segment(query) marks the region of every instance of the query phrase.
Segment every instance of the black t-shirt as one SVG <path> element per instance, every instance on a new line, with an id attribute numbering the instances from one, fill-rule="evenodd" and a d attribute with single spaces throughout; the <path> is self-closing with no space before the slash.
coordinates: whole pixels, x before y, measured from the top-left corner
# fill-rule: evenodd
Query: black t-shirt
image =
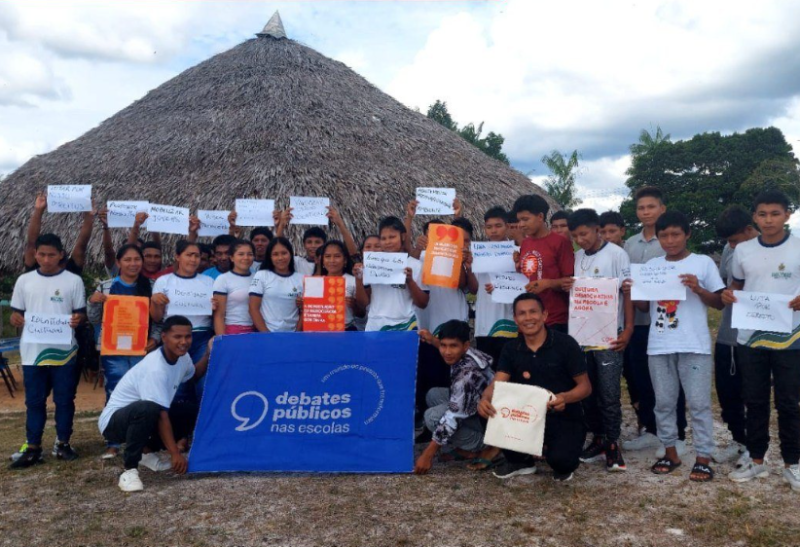
<path id="1" fill-rule="evenodd" d="M 521 335 L 505 345 L 500 357 L 497 372 L 510 374 L 510 382 L 538 386 L 555 393 L 568 392 L 576 386 L 575 377 L 587 372 L 585 356 L 577 342 L 570 336 L 547 328 L 547 339 L 537 352 L 532 352 Z M 565 418 L 582 418 L 581 403 L 567 404 L 564 413 Z M 525 378 L 526 371 L 529 377 Z"/>

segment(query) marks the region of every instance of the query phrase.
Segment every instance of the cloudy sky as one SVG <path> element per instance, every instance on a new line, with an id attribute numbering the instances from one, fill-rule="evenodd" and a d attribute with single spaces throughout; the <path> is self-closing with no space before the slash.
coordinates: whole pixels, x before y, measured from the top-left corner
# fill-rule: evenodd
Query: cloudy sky
<path id="1" fill-rule="evenodd" d="M 485 121 L 485 127 L 506 136 L 505 149 L 515 167 L 537 179 L 547 174 L 539 159 L 552 149 L 581 151 L 584 162 L 579 186 L 587 204 L 602 209 L 616 206 L 629 162 L 628 149 L 643 128 L 660 126 L 674 138 L 685 138 L 702 131 L 734 132 L 755 126 L 777 125 L 795 148 L 800 147 L 800 3 L 774 0 L 746 1 L 564 0 L 404 1 L 325 1 L 271 2 L 259 0 L 202 1 L 198 0 L 0 0 L 0 173 L 10 173 L 33 155 L 46 152 L 76 137 L 183 70 L 254 35 L 278 8 L 289 36 L 343 62 L 406 105 L 423 111 L 437 99 L 445 100 L 458 123 Z"/>

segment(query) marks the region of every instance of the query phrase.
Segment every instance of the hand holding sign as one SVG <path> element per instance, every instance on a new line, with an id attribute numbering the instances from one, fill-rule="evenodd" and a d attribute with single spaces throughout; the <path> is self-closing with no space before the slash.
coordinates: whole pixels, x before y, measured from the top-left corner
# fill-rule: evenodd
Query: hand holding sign
<path id="1" fill-rule="evenodd" d="M 516 268 L 513 257 L 516 247 L 513 241 L 504 241 L 494 242 L 489 241 L 485 242 L 471 242 L 471 249 L 473 258 L 472 267 L 473 273 L 501 273 L 514 272 Z"/>
<path id="2" fill-rule="evenodd" d="M 741 291 L 733 291 L 736 301 L 733 305 L 732 312 L 732 327 L 740 329 L 765 331 L 779 333 L 791 333 L 793 329 L 793 311 L 789 305 L 793 297 L 788 295 Z"/>
<path id="3" fill-rule="evenodd" d="M 605 348 L 609 348 L 617 338 L 618 322 L 618 299 L 619 291 L 617 278 L 575 278 L 571 289 L 569 305 L 569 334 L 582 346 Z"/>
<path id="4" fill-rule="evenodd" d="M 525 274 L 515 273 L 500 273 L 492 274 L 492 301 L 496 303 L 511 304 L 517 296 L 525 292 L 525 288 L 529 281 Z"/>
<path id="5" fill-rule="evenodd" d="M 401 285 L 405 284 L 406 278 L 405 270 L 408 258 L 406 253 L 365 252 L 364 257 L 363 268 L 362 273 L 364 285 L 376 285 L 380 284 L 395 285 Z"/>
<path id="6" fill-rule="evenodd" d="M 198 217 L 200 224 L 198 235 L 202 237 L 214 237 L 220 235 L 225 235 L 229 234 L 230 224 L 228 219 L 229 211 L 222 211 L 198 210 Z"/>
<path id="7" fill-rule="evenodd" d="M 331 277 L 315 277 L 304 278 L 304 287 L 302 313 L 303 332 L 315 331 L 332 332 L 345 330 L 345 278 L 341 276 Z"/>
<path id="8" fill-rule="evenodd" d="M 93 210 L 92 206 L 91 195 L 92 185 L 52 185 L 48 187 L 47 204 L 49 213 L 91 212 Z"/>
<path id="9" fill-rule="evenodd" d="M 416 188 L 416 198 L 417 202 L 415 214 L 420 215 L 452 215 L 455 213 L 454 204 L 456 197 L 456 192 L 454 188 Z"/>
<path id="10" fill-rule="evenodd" d="M 631 287 L 631 299 L 635 301 L 686 300 L 686 287 L 679 276 L 681 273 L 676 265 L 671 264 L 656 266 L 651 266 L 644 264 L 631 264 L 631 274 L 633 283 Z"/>
<path id="11" fill-rule="evenodd" d="M 438 286 L 446 288 L 458 288 L 459 284 L 463 257 L 464 237 L 463 231 L 458 227 L 439 224 L 431 224 L 428 229 L 428 240 L 425 257 L 422 280 L 425 285 L 432 286 Z"/>
<path id="12" fill-rule="evenodd" d="M 137 213 L 147 213 L 149 210 L 149 202 L 145 201 L 107 201 L 107 220 L 109 228 L 130 228 L 134 227 Z"/>
<path id="13" fill-rule="evenodd" d="M 189 235 L 189 209 L 167 205 L 150 204 L 147 221 L 147 230 L 151 232 L 184 235 Z"/>
<path id="14" fill-rule="evenodd" d="M 35 344 L 68 345 L 72 344 L 73 331 L 72 331 L 73 315 L 27 313 L 24 319 L 24 324 L 21 339 L 21 344 Z"/>
<path id="15" fill-rule="evenodd" d="M 201 288 L 197 287 L 190 289 L 174 289 L 170 291 L 167 312 L 169 316 L 177 315 L 196 316 L 205 316 L 212 315 L 213 311 L 212 294 L 212 284 Z"/>
<path id="16" fill-rule="evenodd" d="M 300 197 L 292 196 L 290 199 L 290 206 L 292 218 L 290 223 L 293 225 L 315 225 L 328 226 L 328 211 L 330 204 L 329 198 L 309 197 Z"/>
<path id="17" fill-rule="evenodd" d="M 261 226 L 272 227 L 275 225 L 273 214 L 275 208 L 275 204 L 274 200 L 262 199 L 237 199 L 235 204 L 236 222 L 236 226 L 253 227 Z"/>

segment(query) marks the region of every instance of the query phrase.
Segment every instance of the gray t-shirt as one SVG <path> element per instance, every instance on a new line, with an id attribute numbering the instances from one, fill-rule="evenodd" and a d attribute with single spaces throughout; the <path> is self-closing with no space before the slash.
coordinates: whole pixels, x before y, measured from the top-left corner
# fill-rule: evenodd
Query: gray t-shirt
<path id="1" fill-rule="evenodd" d="M 737 329 L 731 328 L 732 318 L 732 306 L 727 306 L 723 309 L 722 318 L 719 327 L 716 343 L 731 346 L 737 346 Z M 720 262 L 719 271 L 722 278 L 726 285 L 730 285 L 732 280 L 731 269 L 731 264 L 733 257 L 733 250 L 727 243 L 723 250 Z"/>
<path id="2" fill-rule="evenodd" d="M 643 236 L 643 232 L 640 232 L 625 241 L 624 249 L 628 254 L 631 264 L 644 264 L 653 258 L 665 256 L 666 254 L 655 236 L 648 240 Z M 642 312 L 637 309 L 635 311 L 635 326 L 650 325 L 650 316 L 649 312 Z"/>

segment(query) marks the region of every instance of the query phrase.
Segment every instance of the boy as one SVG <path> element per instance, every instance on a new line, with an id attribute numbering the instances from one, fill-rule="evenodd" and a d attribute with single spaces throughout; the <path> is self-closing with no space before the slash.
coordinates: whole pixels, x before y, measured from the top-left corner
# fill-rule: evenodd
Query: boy
<path id="1" fill-rule="evenodd" d="M 551 231 L 566 238 L 571 242 L 572 241 L 568 224 L 569 212 L 564 210 L 560 210 L 553 213 L 550 220 L 550 227 Z"/>
<path id="2" fill-rule="evenodd" d="M 96 211 L 83 212 L 83 221 L 71 254 L 62 256 L 62 262 L 61 266 L 71 273 L 81 275 L 86 262 L 87 251 L 93 228 Z M 37 268 L 36 251 L 36 242 L 40 234 L 43 216 L 47 206 L 47 195 L 41 191 L 36 197 L 33 211 L 27 233 L 26 244 L 23 259 L 23 263 L 26 273 Z"/>
<path id="3" fill-rule="evenodd" d="M 483 426 L 477 413 L 477 407 L 484 390 L 491 382 L 494 375 L 491 368 L 491 357 L 482 352 L 470 348 L 470 327 L 465 321 L 451 320 L 441 326 L 438 336 L 434 337 L 429 331 L 420 331 L 420 336 L 424 342 L 437 348 L 443 360 L 450 369 L 449 387 L 434 387 L 427 392 L 426 399 L 428 408 L 424 414 L 425 426 L 433 435 L 430 443 L 417 460 L 414 470 L 415 474 L 425 474 L 430 470 L 435 456 L 442 446 L 451 445 L 455 453 L 452 457 L 475 458 L 483 444 Z"/>
<path id="4" fill-rule="evenodd" d="M 522 242 L 517 264 L 517 270 L 529 278 L 530 282 L 526 287 L 526 291 L 540 296 L 547 310 L 547 327 L 566 333 L 568 318 L 568 293 L 561 288 L 564 280 L 573 276 L 574 268 L 574 254 L 571 243 L 567 239 L 548 230 L 545 220 L 549 209 L 547 201 L 539 195 L 525 195 L 515 201 L 513 209 L 525 237 Z"/>
<path id="5" fill-rule="evenodd" d="M 614 211 L 607 211 L 599 215 L 600 236 L 606 241 L 624 248 L 624 240 L 626 232 L 625 223 L 621 213 Z"/>
<path id="6" fill-rule="evenodd" d="M 770 386 L 774 384 L 774 403 L 778 413 L 778 425 L 781 455 L 785 466 L 783 476 L 793 490 L 800 491 L 800 371 L 800 314 L 794 313 L 792 333 L 784 334 L 739 329 L 737 338 L 746 415 L 746 439 L 751 461 L 740 469 L 731 473 L 730 478 L 738 483 L 770 475 L 764 461 L 769 442 Z M 755 197 L 753 220 L 761 233 L 760 237 L 738 244 L 735 249 L 731 269 L 733 281 L 722 299 L 727 306 L 737 301 L 733 291 L 738 290 L 788 295 L 793 297 L 789 305 L 795 312 L 800 311 L 800 248 L 800 239 L 793 237 L 784 229 L 791 215 L 789 198 L 780 191 L 768 190 Z"/>
<path id="7" fill-rule="evenodd" d="M 318 263 L 317 251 L 327 242 L 328 237 L 325 231 L 317 225 L 305 230 L 303 237 L 303 245 L 306 253 L 305 257 L 296 256 L 294 259 L 296 271 L 306 276 L 311 276 L 315 274 Z M 327 216 L 335 227 L 339 229 L 342 236 L 342 240 L 351 256 L 357 255 L 359 251 L 351 233 L 336 209 L 329 206 Z M 282 235 L 283 229 L 292 219 L 291 207 L 284 213 L 280 228 L 276 231 L 276 235 Z"/>
<path id="8" fill-rule="evenodd" d="M 264 261 L 267 247 L 272 239 L 274 238 L 273 232 L 267 227 L 255 227 L 250 234 L 250 240 L 254 248 L 254 261 L 250 271 L 254 273 L 259 270 L 262 262 Z"/>
<path id="9" fill-rule="evenodd" d="M 67 461 L 74 461 L 78 456 L 69 443 L 72 432 L 75 409 L 74 401 L 79 377 L 76 361 L 78 348 L 74 333 L 68 345 L 22 342 L 20 349 L 25 389 L 27 447 L 11 465 L 13 469 L 27 468 L 42 461 L 42 439 L 47 417 L 46 402 L 51 389 L 56 409 L 55 413 L 57 440 L 52 453 L 56 458 Z M 37 237 L 35 244 L 35 259 L 39 268 L 18 277 L 11 298 L 11 325 L 23 329 L 31 314 L 70 315 L 70 328 L 75 329 L 85 318 L 86 308 L 84 284 L 80 277 L 67 271 L 61 265 L 64 257 L 63 244 L 55 234 L 44 234 Z"/>
<path id="10" fill-rule="evenodd" d="M 581 461 L 585 463 L 605 460 L 607 472 L 626 471 L 626 465 L 618 444 L 622 420 L 621 397 L 621 378 L 623 366 L 622 354 L 633 332 L 633 305 L 628 292 L 620 294 L 618 313 L 619 336 L 606 348 L 584 348 L 589 378 L 593 387 L 593 394 L 583 401 L 588 426 L 593 435 L 592 441 L 582 453 Z M 619 246 L 603 241 L 599 233 L 599 215 L 592 209 L 580 209 L 569 215 L 568 224 L 573 239 L 580 249 L 575 256 L 575 277 L 613 278 L 618 280 L 619 287 L 630 278 L 630 263 L 627 253 Z M 563 289 L 570 290 L 574 283 L 574 278 L 564 282 Z"/>
<path id="11" fill-rule="evenodd" d="M 667 211 L 658 218 L 655 225 L 657 238 L 665 253 L 665 257 L 657 257 L 646 262 L 650 266 L 665 266 L 671 264 L 677 266 L 683 285 L 687 288 L 685 301 L 636 302 L 636 306 L 645 313 L 654 305 L 649 333 L 647 349 L 649 368 L 656 399 L 655 412 L 658 436 L 665 447 L 665 455 L 651 467 L 654 474 L 669 474 L 682 464 L 677 450 L 678 430 L 676 411 L 680 388 L 683 387 L 692 422 L 693 439 L 697 456 L 689 478 L 695 482 L 710 482 L 715 474 L 709 464 L 714 449 L 713 422 L 711 407 L 711 382 L 713 365 L 707 315 L 708 307 L 723 309 L 721 294 L 725 287 L 714 263 L 709 257 L 692 253 L 686 246 L 692 233 L 686 216 L 676 211 Z"/>
<path id="12" fill-rule="evenodd" d="M 203 274 L 214 279 L 231 270 L 232 266 L 230 258 L 230 250 L 232 245 L 236 242 L 236 238 L 230 235 L 220 235 L 215 237 L 211 245 L 212 251 L 212 259 L 214 267 L 208 269 L 203 271 L 199 269 Z"/>

